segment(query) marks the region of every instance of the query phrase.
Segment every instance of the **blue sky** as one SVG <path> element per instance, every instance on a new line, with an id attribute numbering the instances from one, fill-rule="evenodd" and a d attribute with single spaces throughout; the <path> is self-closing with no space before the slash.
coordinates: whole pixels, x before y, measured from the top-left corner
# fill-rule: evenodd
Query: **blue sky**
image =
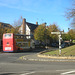
<path id="1" fill-rule="evenodd" d="M 55 23 L 56 23 L 61 30 L 63 30 L 64 28 L 65 32 L 67 32 L 69 27 L 70 27 L 70 21 L 67 21 L 66 17 L 64 16 L 66 11 L 68 10 L 66 9 L 71 7 L 72 0 L 0 0 L 0 22 L 9 23 L 9 24 L 13 24 L 14 21 L 19 19 L 21 15 L 23 18 L 26 18 L 27 22 L 36 23 L 37 20 L 39 24 L 46 22 L 48 26 L 49 25 Z"/>

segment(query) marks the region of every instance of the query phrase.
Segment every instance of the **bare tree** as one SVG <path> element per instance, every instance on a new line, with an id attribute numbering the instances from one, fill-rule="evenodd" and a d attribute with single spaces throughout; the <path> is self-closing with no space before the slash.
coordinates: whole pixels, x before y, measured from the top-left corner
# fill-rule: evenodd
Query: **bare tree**
<path id="1" fill-rule="evenodd" d="M 72 21 L 71 24 L 72 27 L 75 28 L 75 0 L 71 0 L 73 1 L 72 6 L 70 9 L 66 9 L 68 10 L 66 13 L 66 18 Z"/>
<path id="2" fill-rule="evenodd" d="M 13 26 L 16 27 L 20 26 L 22 23 L 22 19 L 23 21 L 22 15 L 19 19 L 14 21 Z"/>
<path id="3" fill-rule="evenodd" d="M 19 19 L 14 21 L 13 25 L 15 29 L 13 32 L 14 33 L 18 33 L 18 30 L 21 25 L 23 20 L 22 15 Z"/>

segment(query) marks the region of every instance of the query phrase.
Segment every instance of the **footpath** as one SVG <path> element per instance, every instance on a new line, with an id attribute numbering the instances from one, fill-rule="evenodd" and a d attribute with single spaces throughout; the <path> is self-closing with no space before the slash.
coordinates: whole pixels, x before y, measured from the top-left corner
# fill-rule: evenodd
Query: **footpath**
<path id="1" fill-rule="evenodd" d="M 67 61 L 71 62 L 69 61 L 73 62 L 71 61 L 75 62 L 75 57 L 69 57 L 63 56 L 65 57 L 59 56 L 53 56 L 43 55 L 42 52 L 39 53 L 31 55 L 28 55 L 20 57 L 19 59 L 31 61 L 52 61 L 63 62 L 67 62 L 65 61 L 69 62 Z M 50 50 L 50 49 L 49 48 L 49 50 Z"/>

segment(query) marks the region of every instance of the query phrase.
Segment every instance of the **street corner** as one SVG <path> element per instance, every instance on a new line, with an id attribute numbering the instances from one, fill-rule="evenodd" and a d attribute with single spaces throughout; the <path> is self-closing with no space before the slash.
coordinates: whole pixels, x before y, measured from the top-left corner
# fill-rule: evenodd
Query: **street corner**
<path id="1" fill-rule="evenodd" d="M 25 56 L 22 56 L 18 58 L 21 60 L 24 60 Z"/>

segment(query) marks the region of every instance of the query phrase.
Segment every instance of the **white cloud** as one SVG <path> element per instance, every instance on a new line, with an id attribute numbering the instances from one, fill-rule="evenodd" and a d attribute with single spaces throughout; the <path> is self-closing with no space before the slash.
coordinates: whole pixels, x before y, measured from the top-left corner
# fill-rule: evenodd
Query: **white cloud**
<path id="1" fill-rule="evenodd" d="M 17 2 L 13 2 L 16 0 L 13 0 L 11 3 L 10 0 L 4 1 L 2 1 L 0 0 L 0 6 L 5 7 L 12 8 L 25 11 L 37 13 L 40 13 L 34 10 L 29 8 L 25 5 L 20 4 L 20 0 L 19 2 L 15 1 Z M 22 0 L 23 2 L 21 3 L 24 3 L 24 1 Z"/>
<path id="2" fill-rule="evenodd" d="M 52 12 L 53 14 L 53 12 L 57 12 L 58 11 L 60 6 L 62 2 L 62 0 L 0 0 L 0 6 L 4 6 L 5 7 L 17 9 L 30 12 L 39 13 L 48 13 L 48 14 Z"/>

